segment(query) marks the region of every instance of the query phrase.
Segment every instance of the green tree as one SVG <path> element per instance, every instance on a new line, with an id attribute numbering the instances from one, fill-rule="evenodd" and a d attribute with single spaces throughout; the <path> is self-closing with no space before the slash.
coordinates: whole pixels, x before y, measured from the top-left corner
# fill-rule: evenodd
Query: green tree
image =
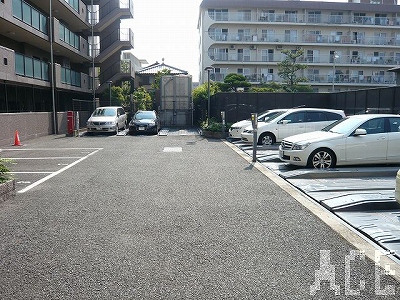
<path id="1" fill-rule="evenodd" d="M 205 83 L 201 85 L 192 90 L 192 98 L 195 105 L 200 104 L 206 101 L 208 101 L 208 83 Z M 211 96 L 221 91 L 218 84 L 216 83 L 211 81 L 210 84 L 210 96 Z"/>
<path id="2" fill-rule="evenodd" d="M 144 87 L 139 87 L 133 92 L 132 96 L 135 106 L 137 110 L 151 110 L 153 105 L 152 99 L 150 94 L 148 92 Z"/>
<path id="3" fill-rule="evenodd" d="M 245 76 L 239 74 L 233 73 L 232 73 L 225 76 L 224 81 L 223 83 L 218 83 L 219 87 L 220 87 L 221 91 L 230 91 L 237 92 L 239 88 L 244 88 L 246 91 L 251 85 L 252 84 L 248 82 Z"/>
<path id="4" fill-rule="evenodd" d="M 300 48 L 295 51 L 284 49 L 281 53 L 286 55 L 285 59 L 281 62 L 278 63 L 278 74 L 283 80 L 285 84 L 284 89 L 288 92 L 296 92 L 300 90 L 307 90 L 308 88 L 300 88 L 299 83 L 308 81 L 306 77 L 297 76 L 297 72 L 306 69 L 307 65 L 299 63 L 297 61 L 299 57 L 303 56 L 304 50 Z M 312 92 L 311 86 L 309 88 Z"/>
<path id="5" fill-rule="evenodd" d="M 171 70 L 164 68 L 166 69 L 162 69 L 164 70 L 159 71 L 155 74 L 154 83 L 151 84 L 151 88 L 154 90 L 159 90 L 160 88 L 161 77 L 164 76 L 169 75 L 171 74 Z"/>

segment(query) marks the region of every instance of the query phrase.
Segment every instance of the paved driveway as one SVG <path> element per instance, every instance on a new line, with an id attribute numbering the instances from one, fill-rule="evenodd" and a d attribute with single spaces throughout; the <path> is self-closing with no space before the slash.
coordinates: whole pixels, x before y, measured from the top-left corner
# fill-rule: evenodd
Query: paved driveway
<path id="1" fill-rule="evenodd" d="M 18 151 L 3 151 L 2 155 L 22 157 L 22 151 L 27 151 L 26 159 L 15 160 L 17 170 L 50 172 L 55 175 L 24 191 L 36 179 L 24 177 L 25 184 L 19 183 L 16 197 L 0 204 L 0 299 L 314 299 L 349 299 L 350 294 L 359 293 L 363 299 L 384 299 L 379 294 L 386 294 L 385 299 L 397 299 L 400 294 L 400 283 L 376 266 L 370 255 L 372 246 L 355 235 L 336 219 L 327 216 L 325 212 L 281 182 L 277 181 L 257 164 L 253 164 L 220 140 L 210 140 L 194 135 L 170 135 L 164 136 L 97 136 L 69 138 L 59 136 L 42 138 L 25 143 Z M 381 265 L 387 262 L 385 256 L 378 253 Z M 34 154 L 35 159 L 27 159 Z M 48 159 L 52 155 L 58 159 Z M 352 244 L 357 244 L 361 252 Z"/>

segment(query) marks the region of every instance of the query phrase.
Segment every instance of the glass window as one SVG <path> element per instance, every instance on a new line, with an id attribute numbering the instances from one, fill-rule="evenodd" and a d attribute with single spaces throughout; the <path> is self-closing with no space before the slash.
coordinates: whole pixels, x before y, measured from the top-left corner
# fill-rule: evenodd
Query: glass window
<path id="1" fill-rule="evenodd" d="M 298 112 L 290 114 L 283 118 L 283 120 L 288 120 L 288 123 L 298 123 L 303 122 L 305 121 L 306 113 L 307 112 Z"/>
<path id="2" fill-rule="evenodd" d="M 29 77 L 33 77 L 33 59 L 29 57 L 25 57 L 24 62 L 25 60 L 25 76 Z"/>
<path id="3" fill-rule="evenodd" d="M 47 19 L 48 20 L 46 16 L 42 14 L 40 14 L 40 31 L 46 34 L 48 33 L 47 26 L 47 21 L 48 23 Z"/>
<path id="4" fill-rule="evenodd" d="M 31 8 L 28 4 L 24 3 L 22 4 L 23 12 L 23 21 L 28 24 L 31 24 L 32 22 L 31 12 Z"/>
<path id="5" fill-rule="evenodd" d="M 20 0 L 13 0 L 12 2 L 13 16 L 21 20 L 22 20 L 22 1 Z"/>
<path id="6" fill-rule="evenodd" d="M 46 62 L 42 62 L 41 64 L 42 72 L 42 79 L 48 81 L 49 79 L 49 66 Z"/>
<path id="7" fill-rule="evenodd" d="M 367 131 L 367 134 L 371 134 L 382 133 L 384 132 L 384 118 L 377 118 L 366 121 L 362 125 L 358 127 L 364 129 Z"/>
<path id="8" fill-rule="evenodd" d="M 390 132 L 400 132 L 400 118 L 390 117 L 392 118 L 388 118 L 389 120 L 389 124 Z"/>
<path id="9" fill-rule="evenodd" d="M 39 30 L 40 28 L 40 15 L 38 11 L 34 9 L 32 9 L 32 27 L 33 27 Z"/>
<path id="10" fill-rule="evenodd" d="M 65 83 L 70 84 L 71 84 L 71 71 L 68 69 L 66 69 Z"/>
<path id="11" fill-rule="evenodd" d="M 331 121 L 336 120 L 342 119 L 342 116 L 336 113 L 330 112 L 325 112 L 325 117 L 326 115 L 327 120 Z"/>
<path id="12" fill-rule="evenodd" d="M 74 47 L 76 46 L 74 44 L 75 40 L 75 36 L 73 32 L 71 31 L 69 31 L 69 44 Z"/>
<path id="13" fill-rule="evenodd" d="M 42 78 L 41 73 L 41 61 L 37 59 L 34 59 L 33 62 L 33 68 L 34 66 L 33 73 L 34 76 L 33 77 L 37 79 L 41 79 Z"/>
<path id="14" fill-rule="evenodd" d="M 23 55 L 17 54 L 15 54 L 15 64 L 16 74 L 20 75 L 24 75 L 24 59 Z"/>
<path id="15" fill-rule="evenodd" d="M 60 24 L 59 29 L 59 36 L 60 40 L 65 41 L 65 29 L 64 25 Z"/>
<path id="16" fill-rule="evenodd" d="M 319 122 L 326 121 L 325 115 L 324 112 L 313 111 L 309 111 L 308 113 L 307 111 L 307 117 L 306 121 L 309 122 Z"/>

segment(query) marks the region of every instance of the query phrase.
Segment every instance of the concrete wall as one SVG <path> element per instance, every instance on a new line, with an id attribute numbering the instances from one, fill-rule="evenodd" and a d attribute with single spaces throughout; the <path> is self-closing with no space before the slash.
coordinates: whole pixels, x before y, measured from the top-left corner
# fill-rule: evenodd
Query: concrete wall
<path id="1" fill-rule="evenodd" d="M 33 113 L 0 113 L 0 146 L 9 146 L 14 144 L 15 131 L 18 130 L 20 140 L 22 144 L 28 140 L 44 136 L 53 134 L 53 115 L 49 112 L 37 112 Z M 57 112 L 58 134 L 67 134 L 67 112 Z M 80 112 L 79 114 L 80 128 L 85 127 L 86 121 L 90 113 L 88 112 Z"/>

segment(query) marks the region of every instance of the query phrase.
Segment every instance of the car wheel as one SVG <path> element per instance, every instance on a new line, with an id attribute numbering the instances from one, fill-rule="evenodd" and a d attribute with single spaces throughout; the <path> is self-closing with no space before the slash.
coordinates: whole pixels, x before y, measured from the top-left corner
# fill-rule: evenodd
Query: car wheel
<path id="1" fill-rule="evenodd" d="M 308 167 L 315 168 L 323 169 L 328 168 L 334 168 L 336 165 L 336 158 L 332 150 L 326 149 L 316 149 L 310 156 L 308 160 Z"/>
<path id="2" fill-rule="evenodd" d="M 276 140 L 274 135 L 270 133 L 264 133 L 259 137 L 258 144 L 259 145 L 270 145 L 274 144 Z"/>

